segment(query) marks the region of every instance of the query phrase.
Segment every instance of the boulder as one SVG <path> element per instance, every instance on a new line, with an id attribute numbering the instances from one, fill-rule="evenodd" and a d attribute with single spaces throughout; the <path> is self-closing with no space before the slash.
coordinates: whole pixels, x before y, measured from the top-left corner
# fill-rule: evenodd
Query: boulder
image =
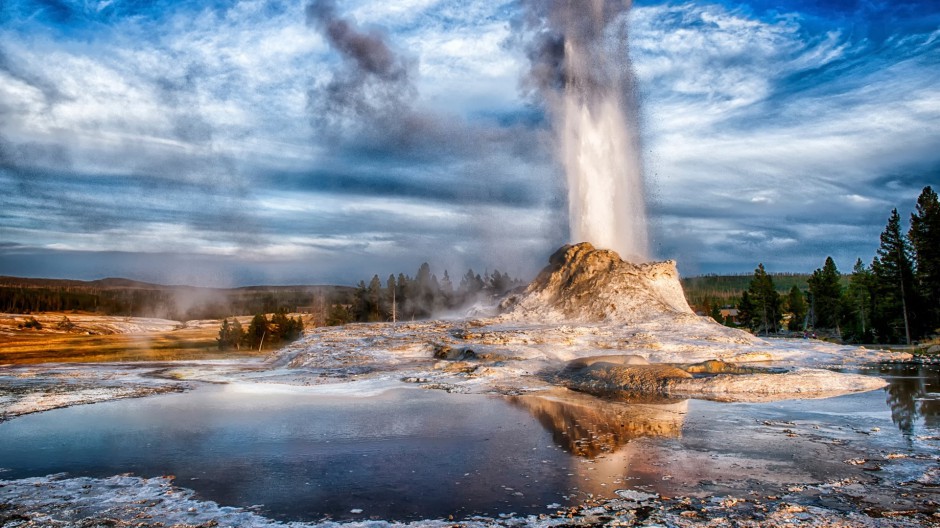
<path id="1" fill-rule="evenodd" d="M 566 368 L 557 376 L 562 385 L 574 390 L 602 396 L 612 396 L 661 395 L 668 395 L 672 379 L 691 379 L 692 375 L 678 368 L 666 364 L 640 365 L 618 365 L 602 362 L 598 362 L 581 368 Z"/>

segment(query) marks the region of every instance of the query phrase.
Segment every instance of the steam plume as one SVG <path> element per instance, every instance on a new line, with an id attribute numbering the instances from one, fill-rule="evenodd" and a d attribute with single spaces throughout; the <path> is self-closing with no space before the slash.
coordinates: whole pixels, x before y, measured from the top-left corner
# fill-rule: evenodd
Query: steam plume
<path id="1" fill-rule="evenodd" d="M 648 240 L 643 176 L 640 155 L 633 72 L 628 58 L 623 18 L 630 6 L 630 0 L 523 0 L 527 9 L 525 22 L 528 29 L 535 32 L 535 38 L 528 49 L 531 66 L 529 81 L 548 104 L 568 185 L 570 235 L 574 242 L 589 241 L 596 246 L 615 250 L 625 258 L 646 260 L 648 256 Z"/>

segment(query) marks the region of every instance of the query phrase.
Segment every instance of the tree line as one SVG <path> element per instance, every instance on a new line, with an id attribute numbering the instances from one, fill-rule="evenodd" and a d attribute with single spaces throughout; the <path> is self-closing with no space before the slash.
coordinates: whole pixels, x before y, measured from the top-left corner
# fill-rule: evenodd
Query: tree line
<path id="1" fill-rule="evenodd" d="M 690 305 L 704 314 L 717 314 L 722 307 L 733 306 L 739 303 L 742 292 L 748 288 L 752 276 L 750 272 L 744 273 L 724 275 L 710 274 L 682 278 L 681 281 L 686 298 Z M 810 274 L 806 273 L 778 273 L 772 273 L 773 280 L 778 292 L 785 293 L 791 289 L 793 285 L 805 290 Z"/>
<path id="2" fill-rule="evenodd" d="M 470 269 L 455 284 L 446 269 L 440 278 L 432 272 L 429 264 L 424 262 L 413 277 L 402 273 L 389 275 L 384 284 L 377 274 L 367 283 L 363 280 L 359 282 L 349 305 L 333 305 L 326 324 L 344 324 L 348 322 L 371 322 L 401 320 L 424 319 L 449 311 L 465 309 L 480 301 L 492 300 L 526 283 L 496 269 L 491 273 L 487 270 L 482 276 Z"/>
<path id="3" fill-rule="evenodd" d="M 263 314 L 256 314 L 245 329 L 237 318 L 232 318 L 231 324 L 228 318 L 224 319 L 216 339 L 219 350 L 238 349 L 245 347 L 249 349 L 260 349 L 265 346 L 274 347 L 284 343 L 293 341 L 303 336 L 304 324 L 301 316 L 289 317 L 284 310 L 279 310 L 273 314 L 270 320 Z"/>
<path id="4" fill-rule="evenodd" d="M 868 266 L 859 258 L 847 280 L 839 271 L 831 257 L 809 277 L 805 293 L 794 284 L 787 295 L 780 295 L 762 263 L 758 266 L 738 304 L 738 320 L 753 331 L 760 333 L 779 332 L 785 322 L 790 330 L 821 329 L 831 331 L 847 342 L 886 343 L 911 342 L 940 332 L 940 204 L 937 193 L 928 185 L 920 195 L 905 234 L 897 208 L 893 209 L 880 236 L 880 244 L 872 261 Z"/>
<path id="5" fill-rule="evenodd" d="M 94 283 L 74 284 L 82 281 L 59 281 L 51 280 L 6 278 L 0 284 L 0 312 L 25 314 L 55 311 L 65 312 L 72 311 L 89 312 L 102 315 L 164 318 L 172 320 L 219 319 L 236 314 L 274 313 L 280 310 L 295 313 L 299 308 L 331 303 L 349 304 L 353 288 L 338 286 L 255 287 L 228 289 L 187 288 L 153 285 L 145 287 L 98 287 Z M 56 285 L 55 282 L 69 282 L 69 285 Z"/>

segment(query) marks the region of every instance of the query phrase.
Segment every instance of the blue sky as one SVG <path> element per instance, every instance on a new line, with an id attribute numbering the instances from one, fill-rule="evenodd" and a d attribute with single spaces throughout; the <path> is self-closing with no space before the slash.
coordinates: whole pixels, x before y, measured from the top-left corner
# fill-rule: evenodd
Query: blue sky
<path id="1" fill-rule="evenodd" d="M 323 24 L 308 15 L 305 1 L 4 0 L 0 5 L 0 242 L 0 274 L 84 278 L 123 276 L 152 281 L 226 286 L 256 283 L 352 283 L 375 273 L 414 272 L 423 260 L 458 277 L 468 266 L 532 275 L 567 237 L 564 179 L 555 161 L 546 113 L 521 82 L 528 69 L 518 1 L 478 0 L 336 1 L 331 15 L 377 46 L 369 64 L 355 61 L 326 36 Z M 772 271 L 812 271 L 830 254 L 844 272 L 860 257 L 869 262 L 892 207 L 907 216 L 923 186 L 940 182 L 940 6 L 925 2 L 637 2 L 625 19 L 641 105 L 643 147 L 655 257 L 677 259 L 683 274 L 750 271 L 761 261 Z"/>

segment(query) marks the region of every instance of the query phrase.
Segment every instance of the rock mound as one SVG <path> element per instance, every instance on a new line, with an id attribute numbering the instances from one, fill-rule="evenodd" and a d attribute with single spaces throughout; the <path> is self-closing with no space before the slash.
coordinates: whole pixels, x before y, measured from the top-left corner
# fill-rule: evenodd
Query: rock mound
<path id="1" fill-rule="evenodd" d="M 670 261 L 635 264 L 625 261 L 614 251 L 597 249 L 587 242 L 561 247 L 549 258 L 549 264 L 523 292 L 506 298 L 499 306 L 507 319 L 546 322 L 571 321 L 581 322 L 634 323 L 650 320 L 662 316 L 696 319 L 684 296 L 675 262 Z"/>
<path id="2" fill-rule="evenodd" d="M 885 380 L 873 376 L 840 373 L 821 369 L 798 368 L 794 370 L 774 368 L 743 367 L 721 361 L 713 360 L 688 365 L 646 364 L 636 356 L 628 355 L 592 356 L 571 361 L 554 376 L 554 382 L 573 390 L 612 399 L 636 402 L 648 397 L 686 398 L 690 397 L 730 401 L 769 401 L 791 397 L 816 398 L 833 396 L 853 392 L 875 390 L 886 385 Z"/>
<path id="3" fill-rule="evenodd" d="M 578 391 L 604 396 L 633 395 L 667 395 L 673 382 L 680 379 L 693 379 L 692 375 L 676 367 L 667 364 L 627 365 L 619 365 L 611 363 L 597 363 L 583 368 L 565 369 L 558 376 L 563 385 Z"/>

